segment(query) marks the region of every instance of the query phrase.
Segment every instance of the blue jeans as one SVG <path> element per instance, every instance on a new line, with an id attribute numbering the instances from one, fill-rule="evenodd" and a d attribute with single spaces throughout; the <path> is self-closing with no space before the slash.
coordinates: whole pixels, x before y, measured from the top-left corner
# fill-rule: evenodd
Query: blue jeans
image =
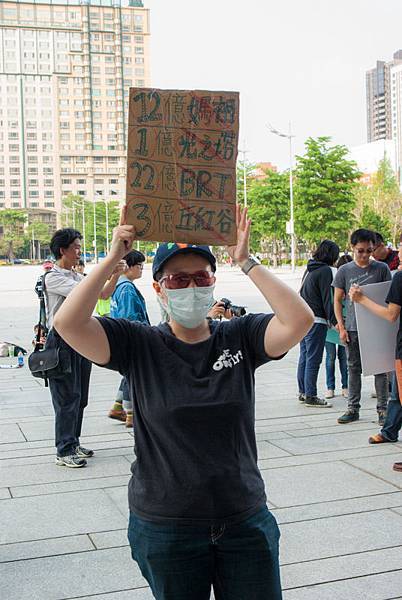
<path id="1" fill-rule="evenodd" d="M 300 353 L 297 374 L 299 392 L 308 396 L 317 396 L 317 380 L 320 366 L 322 361 L 327 331 L 328 329 L 326 325 L 319 323 L 315 323 L 308 333 L 303 339 L 300 344 Z"/>
<path id="2" fill-rule="evenodd" d="M 399 396 L 395 373 L 394 371 L 392 374 L 392 384 L 391 395 L 388 404 L 385 422 L 381 430 L 382 436 L 390 442 L 394 442 L 398 441 L 399 432 L 402 426 L 402 407 Z"/>
<path id="3" fill-rule="evenodd" d="M 342 389 L 348 389 L 348 372 L 346 350 L 344 346 L 327 342 L 325 343 L 326 357 L 326 386 L 328 390 L 335 390 L 335 370 L 336 356 L 338 356 L 339 366 L 341 377 L 341 381 Z"/>
<path id="4" fill-rule="evenodd" d="M 133 407 L 133 403 L 130 394 L 129 386 L 126 377 L 123 377 L 120 383 L 118 394 L 122 399 L 122 403 L 125 410 L 131 410 L 132 412 Z"/>
<path id="5" fill-rule="evenodd" d="M 187 525 L 161 524 L 143 520 L 130 513 L 128 535 L 133 559 L 137 562 L 143 575 L 148 582 L 156 600 L 209 600 L 212 585 L 216 600 L 282 600 L 279 567 L 279 542 L 280 532 L 274 517 L 265 506 L 251 517 L 239 523 L 230 525 L 224 523 L 211 527 L 207 525 Z"/>

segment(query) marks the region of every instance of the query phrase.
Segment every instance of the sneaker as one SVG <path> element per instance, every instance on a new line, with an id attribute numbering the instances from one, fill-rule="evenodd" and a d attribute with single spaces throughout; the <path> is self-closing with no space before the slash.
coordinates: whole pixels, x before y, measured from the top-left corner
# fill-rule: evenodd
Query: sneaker
<path id="1" fill-rule="evenodd" d="M 76 457 L 77 456 L 81 458 L 89 458 L 94 456 L 94 451 L 89 449 L 87 449 L 81 446 L 77 446 L 75 450 Z"/>
<path id="2" fill-rule="evenodd" d="M 305 395 L 303 393 L 299 393 L 298 396 L 298 398 L 299 402 L 304 403 L 305 401 Z"/>
<path id="3" fill-rule="evenodd" d="M 348 388 L 343 388 L 342 391 L 342 397 L 346 398 L 347 399 L 349 395 Z"/>
<path id="4" fill-rule="evenodd" d="M 325 397 L 326 399 L 330 399 L 334 398 L 335 395 L 334 390 L 328 389 L 325 393 Z"/>
<path id="5" fill-rule="evenodd" d="M 111 409 L 108 414 L 109 418 L 123 422 L 127 421 L 126 420 L 126 413 L 123 408 L 118 410 L 112 409 Z"/>
<path id="6" fill-rule="evenodd" d="M 360 420 L 359 419 L 359 413 L 357 412 L 347 410 L 342 416 L 337 419 L 338 424 L 345 424 Z"/>
<path id="7" fill-rule="evenodd" d="M 128 412 L 127 414 L 126 421 L 126 428 L 133 428 L 133 414 Z"/>
<path id="8" fill-rule="evenodd" d="M 87 465 L 87 461 L 85 459 L 81 458 L 74 454 L 75 455 L 61 456 L 63 457 L 57 456 L 56 455 L 55 463 L 59 466 L 64 466 L 72 468 L 81 468 L 86 466 Z"/>
<path id="9" fill-rule="evenodd" d="M 386 416 L 386 412 L 384 411 L 379 411 L 378 414 L 378 424 L 381 426 L 383 426 L 385 423 Z"/>
<path id="10" fill-rule="evenodd" d="M 328 403 L 327 401 L 316 396 L 306 396 L 305 401 L 305 405 L 311 407 L 317 407 L 328 408 L 332 407 L 332 403 Z"/>
<path id="11" fill-rule="evenodd" d="M 380 433 L 374 435 L 369 437 L 368 440 L 369 444 L 375 444 L 388 443 L 392 443 L 391 441 L 383 437 L 384 436 Z"/>
<path id="12" fill-rule="evenodd" d="M 402 472 L 402 462 L 396 462 L 395 464 L 394 462 L 393 469 L 395 471 Z"/>

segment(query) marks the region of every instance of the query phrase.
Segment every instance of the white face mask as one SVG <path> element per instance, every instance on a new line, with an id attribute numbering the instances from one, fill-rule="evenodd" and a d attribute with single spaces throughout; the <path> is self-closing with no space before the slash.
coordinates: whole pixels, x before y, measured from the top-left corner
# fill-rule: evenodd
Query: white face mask
<path id="1" fill-rule="evenodd" d="M 162 307 L 167 313 L 169 317 L 184 327 L 190 329 L 196 328 L 203 322 L 214 303 L 214 286 L 206 287 L 192 287 L 174 290 L 164 289 L 167 296 L 167 303 L 160 297 L 160 303 Z"/>

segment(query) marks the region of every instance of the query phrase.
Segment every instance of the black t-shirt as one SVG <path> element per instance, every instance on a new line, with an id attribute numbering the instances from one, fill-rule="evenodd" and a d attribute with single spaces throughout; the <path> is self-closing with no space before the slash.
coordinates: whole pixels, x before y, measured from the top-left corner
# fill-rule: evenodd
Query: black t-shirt
<path id="1" fill-rule="evenodd" d="M 136 461 L 131 465 L 132 476 L 129 486 L 129 509 L 138 516 L 152 521 L 186 523 L 203 522 L 208 524 L 239 521 L 251 515 L 266 503 L 264 484 L 257 465 L 257 453 L 254 424 L 255 418 L 255 369 L 270 360 L 264 349 L 264 332 L 273 315 L 256 314 L 221 322 L 210 322 L 211 334 L 207 340 L 192 345 L 176 338 L 167 323 L 155 327 L 122 319 L 99 318 L 108 338 L 111 351 L 111 359 L 107 367 L 127 376 L 134 403 Z"/>
<path id="2" fill-rule="evenodd" d="M 392 303 L 398 305 L 402 307 L 402 272 L 400 271 L 394 274 L 392 281 L 391 286 L 386 299 L 386 303 Z M 402 319 L 401 319 L 397 335 L 396 350 L 396 359 L 402 359 Z"/>

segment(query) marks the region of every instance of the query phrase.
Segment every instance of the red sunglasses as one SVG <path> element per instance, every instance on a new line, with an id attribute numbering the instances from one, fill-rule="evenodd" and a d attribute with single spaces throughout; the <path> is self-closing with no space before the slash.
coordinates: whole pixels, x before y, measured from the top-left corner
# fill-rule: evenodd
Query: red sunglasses
<path id="1" fill-rule="evenodd" d="M 163 276 L 159 282 L 160 284 L 164 283 L 167 289 L 183 289 L 188 287 L 193 280 L 197 287 L 208 287 L 213 285 L 215 281 L 215 276 L 211 271 L 201 270 L 191 274 L 182 272 Z"/>

